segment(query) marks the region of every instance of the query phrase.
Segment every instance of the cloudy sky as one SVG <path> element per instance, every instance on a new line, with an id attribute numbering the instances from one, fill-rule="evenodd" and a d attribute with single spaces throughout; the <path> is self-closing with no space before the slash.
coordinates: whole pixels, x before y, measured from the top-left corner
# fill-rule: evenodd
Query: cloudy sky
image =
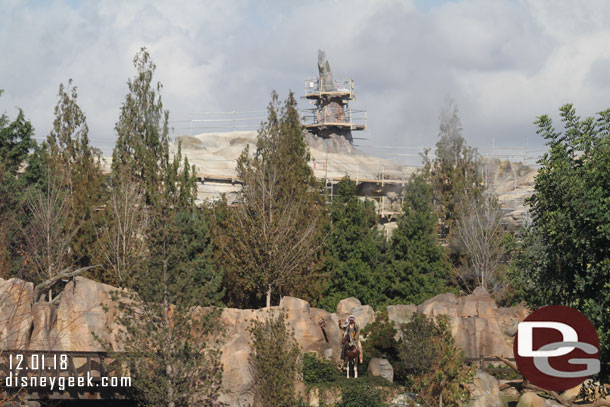
<path id="1" fill-rule="evenodd" d="M 253 111 L 264 109 L 274 88 L 284 97 L 290 88 L 302 96 L 305 79 L 317 76 L 317 49 L 325 50 L 336 78 L 348 76 L 356 81 L 357 98 L 352 108 L 368 110 L 370 133 L 359 145 L 395 148 L 365 149 L 380 154 L 409 154 L 436 142 L 439 111 L 448 95 L 458 103 L 466 140 L 486 152 L 493 146 L 543 146 L 532 124 L 538 114 L 555 114 L 561 105 L 571 101 L 583 117 L 610 107 L 610 1 L 517 0 L 311 1 L 237 0 L 199 1 L 89 1 L 67 0 L 45 1 L 0 0 L 0 88 L 6 91 L 0 99 L 0 109 L 13 117 L 20 106 L 35 125 L 37 137 L 45 137 L 51 127 L 59 84 L 72 78 L 78 87 L 80 103 L 87 115 L 93 142 L 109 153 L 115 140 L 114 125 L 127 89 L 126 80 L 134 74 L 132 58 L 141 46 L 147 46 L 157 66 L 157 79 L 164 84 L 164 104 L 170 111 L 176 133 L 186 132 L 184 119 L 215 117 L 204 112 Z M 256 111 L 246 117 L 259 117 Z"/>

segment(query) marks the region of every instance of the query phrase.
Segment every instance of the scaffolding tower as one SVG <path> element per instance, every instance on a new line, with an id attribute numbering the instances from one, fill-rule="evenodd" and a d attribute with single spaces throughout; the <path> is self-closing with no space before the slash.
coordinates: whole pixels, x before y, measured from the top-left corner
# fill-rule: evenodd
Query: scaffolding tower
<path id="1" fill-rule="evenodd" d="M 323 51 L 318 50 L 318 65 L 319 75 L 317 79 L 306 80 L 304 98 L 316 107 L 309 109 L 305 109 L 302 113 L 302 122 L 304 127 L 316 136 L 323 138 L 329 138 L 334 135 L 343 137 L 351 143 L 353 142 L 352 131 L 361 131 L 367 129 L 367 112 L 363 110 L 352 110 L 349 106 L 349 102 L 355 99 L 354 86 L 353 80 L 348 78 L 342 81 L 335 81 L 332 74 L 326 55 Z"/>

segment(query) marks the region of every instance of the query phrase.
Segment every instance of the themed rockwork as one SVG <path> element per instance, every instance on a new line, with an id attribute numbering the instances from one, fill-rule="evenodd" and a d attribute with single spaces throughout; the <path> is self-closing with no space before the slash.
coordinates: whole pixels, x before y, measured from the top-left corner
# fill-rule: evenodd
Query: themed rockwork
<path id="1" fill-rule="evenodd" d="M 0 295 L 3 318 L 0 322 L 3 349 L 59 350 L 70 351 L 104 351 L 100 341 L 110 344 L 119 351 L 121 346 L 117 339 L 116 304 L 112 299 L 112 293 L 116 288 L 81 277 L 77 277 L 68 283 L 54 303 L 42 302 L 32 303 L 32 284 L 17 279 L 5 280 L 0 279 Z M 250 400 L 248 389 L 251 380 L 248 359 L 250 351 L 250 335 L 247 329 L 253 319 L 262 320 L 270 313 L 284 312 L 303 352 L 315 352 L 337 362 L 341 349 L 341 338 L 340 321 L 351 314 L 355 315 L 361 328 L 376 319 L 375 311 L 355 298 L 347 298 L 338 303 L 336 312 L 332 313 L 311 306 L 306 301 L 292 297 L 284 297 L 278 306 L 262 309 L 222 309 L 221 324 L 226 329 L 222 347 L 222 362 L 224 367 L 223 388 L 231 391 L 223 395 L 223 400 L 233 405 Z M 449 316 L 457 345 L 464 349 L 466 357 L 478 357 L 482 355 L 496 355 L 512 357 L 512 338 L 516 331 L 516 324 L 528 314 L 524 307 L 498 308 L 495 302 L 484 289 L 477 289 L 473 294 L 461 297 L 450 294 L 439 295 L 417 306 L 413 304 L 388 306 L 389 319 L 399 324 L 409 321 L 414 312 L 419 312 L 431 316 L 444 314 Z M 380 361 L 379 372 L 389 377 L 389 369 Z"/>

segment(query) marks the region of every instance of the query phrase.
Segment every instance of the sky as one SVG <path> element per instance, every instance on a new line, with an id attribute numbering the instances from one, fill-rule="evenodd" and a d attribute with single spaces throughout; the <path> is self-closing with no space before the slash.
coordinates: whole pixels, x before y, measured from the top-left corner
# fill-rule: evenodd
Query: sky
<path id="1" fill-rule="evenodd" d="M 284 98 L 290 89 L 302 97 L 305 79 L 317 77 L 317 49 L 325 50 L 336 79 L 349 77 L 355 80 L 357 97 L 351 107 L 368 111 L 369 132 L 354 136 L 365 138 L 354 141 L 366 152 L 411 161 L 423 147 L 433 147 L 438 137 L 439 113 L 448 97 L 456 101 L 466 141 L 484 154 L 497 153 L 504 147 L 528 147 L 535 153 L 544 145 L 532 122 L 541 114 L 550 114 L 559 126 L 557 111 L 564 103 L 573 103 L 581 116 L 588 116 L 610 107 L 610 1 L 521 0 L 287 1 L 273 0 L 157 1 L 0 0 L 0 89 L 6 90 L 0 98 L 0 111 L 15 118 L 18 106 L 32 122 L 40 139 L 51 129 L 59 84 L 72 79 L 78 88 L 79 102 L 86 114 L 93 143 L 109 154 L 116 138 L 114 127 L 127 90 L 127 80 L 135 74 L 132 59 L 141 46 L 146 46 L 157 66 L 156 79 L 163 84 L 163 100 L 176 135 L 190 133 L 188 120 L 226 118 L 209 112 L 238 111 L 258 123 L 274 89 Z"/>

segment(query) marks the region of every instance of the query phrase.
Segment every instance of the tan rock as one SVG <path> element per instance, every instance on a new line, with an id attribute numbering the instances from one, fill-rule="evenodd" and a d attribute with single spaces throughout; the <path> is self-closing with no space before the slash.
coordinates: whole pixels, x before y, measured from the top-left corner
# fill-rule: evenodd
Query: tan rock
<path id="1" fill-rule="evenodd" d="M 513 356 L 511 344 L 504 334 L 498 322 L 498 309 L 496 303 L 483 288 L 477 288 L 473 294 L 459 298 L 450 293 L 438 295 L 426 301 L 417 307 L 417 311 L 423 313 L 429 317 L 435 317 L 439 315 L 448 315 L 452 328 L 452 333 L 456 340 L 456 344 L 464 349 L 466 357 L 477 358 L 481 355 L 489 356 L 494 355 L 509 357 Z"/>
<path id="2" fill-rule="evenodd" d="M 339 326 L 339 321 L 337 315 L 334 313 L 330 313 L 322 309 L 311 307 L 310 310 L 310 317 L 314 323 L 317 323 L 323 335 L 326 344 L 326 348 L 322 354 L 329 359 L 337 361 L 341 360 L 340 359 L 342 332 Z"/>
<path id="3" fill-rule="evenodd" d="M 529 315 L 530 311 L 524 304 L 519 304 L 518 306 L 510 307 L 502 307 L 498 308 L 497 313 L 498 324 L 504 335 L 508 337 L 513 337 L 516 335 L 518 323 L 522 321 Z"/>
<path id="4" fill-rule="evenodd" d="M 413 304 L 409 304 L 407 305 L 391 305 L 387 307 L 388 317 L 389 320 L 394 322 L 397 328 L 402 324 L 410 322 L 413 314 L 417 311 L 417 306 Z"/>
<path id="5" fill-rule="evenodd" d="M 38 302 L 32 308 L 32 321 L 33 327 L 28 348 L 31 350 L 48 350 L 55 349 L 57 344 L 55 343 L 57 339 L 56 324 L 56 305 L 46 302 Z"/>
<path id="6" fill-rule="evenodd" d="M 459 317 L 467 317 L 476 316 L 482 318 L 486 318 L 495 317 L 497 310 L 497 306 L 495 302 L 484 287 L 477 287 L 472 294 L 464 297 L 461 297 L 458 302 L 458 308 L 457 312 Z"/>
<path id="7" fill-rule="evenodd" d="M 55 333 L 49 333 L 49 345 L 54 350 L 91 351 L 103 351 L 104 347 L 93 335 L 98 335 L 101 342 L 109 344 L 116 349 L 120 348 L 116 338 L 118 328 L 114 318 L 117 311 L 117 304 L 111 300 L 111 293 L 117 289 L 111 286 L 95 282 L 83 277 L 76 277 L 73 281 L 69 282 L 63 290 L 57 309 L 57 315 Z"/>
<path id="8" fill-rule="evenodd" d="M 33 283 L 13 278 L 8 280 L 0 279 L 0 345 L 2 349 L 14 350 L 26 349 L 28 345 L 29 339 L 30 329 L 32 322 Z"/>
<path id="9" fill-rule="evenodd" d="M 303 352 L 309 352 L 314 351 L 322 355 L 324 351 L 328 346 L 328 343 L 325 338 L 322 330 L 319 324 L 313 320 L 310 311 L 310 305 L 306 301 L 292 297 L 283 297 L 280 303 L 280 307 L 285 313 L 288 322 L 293 329 L 296 338 Z"/>
<path id="10" fill-rule="evenodd" d="M 472 398 L 467 406 L 470 407 L 504 407 L 504 402 L 501 400 L 498 382 L 494 377 L 482 371 L 478 370 L 477 371 L 473 381 L 472 392 Z"/>
<path id="11" fill-rule="evenodd" d="M 434 317 L 438 315 L 448 315 L 452 319 L 457 317 L 457 312 L 458 300 L 454 293 L 444 293 L 436 296 L 424 302 L 417 307 L 417 312 L 422 313 L 430 317 Z"/>
<path id="12" fill-rule="evenodd" d="M 348 316 L 353 308 L 357 307 L 362 305 L 360 301 L 356 298 L 352 297 L 350 297 L 340 301 L 337 305 L 337 309 L 336 312 L 339 317 L 346 316 Z"/>
<path id="13" fill-rule="evenodd" d="M 223 348 L 222 362 L 223 368 L 223 379 L 222 383 L 223 393 L 220 398 L 220 401 L 232 406 L 246 405 L 250 405 L 252 398 L 250 391 L 252 379 L 250 372 L 249 357 L 249 351 L 244 349 L 229 353 Z"/>
<path id="14" fill-rule="evenodd" d="M 522 395 L 517 404 L 517 407 L 561 407 L 561 405 L 554 400 L 546 399 L 537 395 L 536 393 L 532 392 L 527 392 Z"/>
<path id="15" fill-rule="evenodd" d="M 377 358 L 373 358 L 369 361 L 368 370 L 369 374 L 373 376 L 379 376 L 384 378 L 390 382 L 393 382 L 394 371 L 392 366 L 387 359 Z"/>
<path id="16" fill-rule="evenodd" d="M 360 301 L 354 297 L 350 297 L 340 301 L 337 306 L 337 315 L 341 324 L 346 320 L 348 316 L 353 314 L 356 318 L 356 321 L 360 328 L 363 328 L 370 323 L 375 321 L 375 313 L 372 307 L 368 305 L 362 305 Z"/>
<path id="17" fill-rule="evenodd" d="M 375 321 L 375 313 L 372 307 L 368 305 L 361 305 L 351 309 L 350 314 L 352 314 L 356 317 L 356 321 L 360 328 L 363 329 L 369 324 Z"/>

